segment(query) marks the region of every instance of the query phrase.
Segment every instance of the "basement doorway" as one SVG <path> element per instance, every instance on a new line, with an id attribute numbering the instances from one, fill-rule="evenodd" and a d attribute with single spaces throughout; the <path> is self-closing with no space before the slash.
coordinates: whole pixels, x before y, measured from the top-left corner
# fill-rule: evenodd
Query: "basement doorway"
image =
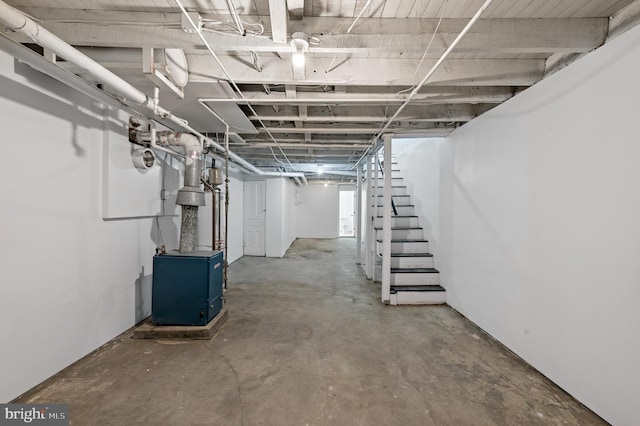
<path id="1" fill-rule="evenodd" d="M 356 205 L 355 200 L 356 190 L 351 186 L 339 186 L 339 237 L 355 237 L 355 207 Z"/>

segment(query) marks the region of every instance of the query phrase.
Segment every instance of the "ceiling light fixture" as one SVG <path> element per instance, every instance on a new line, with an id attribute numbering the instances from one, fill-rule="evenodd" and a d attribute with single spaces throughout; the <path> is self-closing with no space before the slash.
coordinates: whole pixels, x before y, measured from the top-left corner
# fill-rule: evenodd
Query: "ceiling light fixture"
<path id="1" fill-rule="evenodd" d="M 318 164 L 317 168 L 317 172 L 319 175 L 323 174 L 323 168 L 322 164 Z"/>
<path id="2" fill-rule="evenodd" d="M 309 41 L 308 37 L 305 33 L 301 32 L 295 32 L 292 36 L 291 44 L 292 50 L 292 65 L 296 68 L 303 68 L 305 64 L 305 57 L 304 52 L 308 50 L 309 45 Z"/>

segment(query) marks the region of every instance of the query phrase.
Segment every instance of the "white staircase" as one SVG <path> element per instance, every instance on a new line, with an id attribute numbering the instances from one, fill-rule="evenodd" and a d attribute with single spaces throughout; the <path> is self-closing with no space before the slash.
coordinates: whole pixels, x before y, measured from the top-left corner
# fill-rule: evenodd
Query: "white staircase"
<path id="1" fill-rule="evenodd" d="M 434 268 L 434 257 L 429 251 L 429 242 L 425 240 L 423 228 L 419 226 L 419 217 L 415 215 L 415 208 L 396 163 L 392 161 L 392 168 L 391 193 L 396 212 L 391 212 L 391 234 L 390 287 L 389 304 L 393 305 L 408 304 L 420 305 L 431 304 L 444 304 L 446 300 L 446 291 L 440 284 L 440 278 L 438 270 Z M 375 193 L 373 225 L 376 241 L 375 267 L 379 273 L 375 275 L 378 282 L 383 274 L 381 270 L 383 249 L 383 215 L 384 211 L 382 178 L 380 178 Z M 392 205 L 387 208 L 392 209 Z"/>

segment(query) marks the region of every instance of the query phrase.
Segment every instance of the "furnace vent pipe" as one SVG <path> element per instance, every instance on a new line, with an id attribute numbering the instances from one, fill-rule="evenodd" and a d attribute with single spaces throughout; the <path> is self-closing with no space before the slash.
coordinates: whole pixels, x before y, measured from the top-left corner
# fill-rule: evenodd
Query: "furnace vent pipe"
<path id="1" fill-rule="evenodd" d="M 152 146 L 158 144 L 185 147 L 185 162 L 184 185 L 178 192 L 176 203 L 182 207 L 179 253 L 188 253 L 194 251 L 197 244 L 197 232 L 198 208 L 205 205 L 205 198 L 204 193 L 200 186 L 202 163 L 202 147 L 199 138 L 191 134 L 168 131 L 156 132 L 153 125 L 150 134 Z M 140 138 L 145 139 L 148 135 L 142 134 Z"/>

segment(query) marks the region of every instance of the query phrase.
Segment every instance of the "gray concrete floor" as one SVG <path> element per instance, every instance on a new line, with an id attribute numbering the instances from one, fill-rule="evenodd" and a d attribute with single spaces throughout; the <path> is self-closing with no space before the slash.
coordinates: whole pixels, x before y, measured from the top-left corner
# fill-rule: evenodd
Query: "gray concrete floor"
<path id="1" fill-rule="evenodd" d="M 144 341 L 132 339 L 129 330 L 30 393 L 19 402 L 70 402 L 73 425 L 480 425 L 580 425 L 605 424 L 602 420 L 449 307 L 390 307 L 379 303 L 379 285 L 366 280 L 359 266 L 355 266 L 355 241 L 350 239 L 296 241 L 283 259 L 244 257 L 230 266 L 228 297 L 229 320 L 221 332 L 210 341 Z"/>

